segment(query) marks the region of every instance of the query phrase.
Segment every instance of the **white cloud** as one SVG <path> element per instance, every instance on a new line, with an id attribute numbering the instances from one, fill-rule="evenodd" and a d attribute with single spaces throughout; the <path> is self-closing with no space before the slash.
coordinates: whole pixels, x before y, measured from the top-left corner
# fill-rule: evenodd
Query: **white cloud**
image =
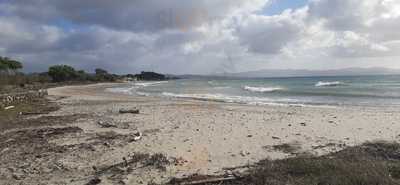
<path id="1" fill-rule="evenodd" d="M 122 1 L 96 0 L 79 1 L 47 0 L 36 1 L 14 0 L 15 1 L 0 1 L 0 54 L 23 59 L 30 70 L 43 70 L 56 63 L 64 63 L 87 69 L 98 67 L 104 67 L 116 72 L 136 72 L 142 70 L 154 70 L 171 73 L 209 73 L 221 71 L 235 71 L 252 70 L 265 67 L 288 68 L 331 68 L 346 67 L 353 65 L 396 67 L 395 59 L 400 55 L 400 1 L 394 0 L 312 0 L 304 7 L 297 9 L 289 9 L 279 14 L 270 16 L 263 15 L 261 11 L 268 4 L 268 0 L 233 1 L 229 0 L 167 0 L 163 1 L 155 0 Z"/>
<path id="2" fill-rule="evenodd" d="M 280 52 L 288 43 L 298 39 L 301 36 L 304 29 L 304 22 L 303 20 L 306 14 L 303 10 L 295 11 L 287 10 L 281 14 L 274 16 L 252 15 L 249 16 L 238 25 L 236 33 L 241 43 L 248 47 L 249 51 L 257 53 L 266 54 L 279 54 Z"/>

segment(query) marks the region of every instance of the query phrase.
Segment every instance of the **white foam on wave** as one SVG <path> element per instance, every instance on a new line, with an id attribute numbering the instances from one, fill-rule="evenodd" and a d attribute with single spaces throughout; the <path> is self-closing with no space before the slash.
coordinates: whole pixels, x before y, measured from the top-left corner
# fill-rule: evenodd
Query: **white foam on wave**
<path id="1" fill-rule="evenodd" d="M 145 87 L 159 85 L 159 84 L 168 83 L 168 81 L 154 81 L 150 82 L 138 82 L 130 83 L 134 86 L 128 87 L 122 87 L 108 88 L 105 90 L 106 92 L 119 93 L 131 95 L 136 94 L 142 96 L 149 96 L 149 94 L 148 93 L 138 92 L 137 93 L 137 89 L 142 88 L 140 87 Z"/>
<path id="2" fill-rule="evenodd" d="M 332 86 L 337 86 L 344 85 L 344 83 L 339 81 L 328 82 L 320 81 L 314 85 L 317 87 Z"/>
<path id="3" fill-rule="evenodd" d="M 217 84 L 213 81 L 208 81 L 206 82 L 210 85 L 214 85 Z"/>
<path id="4" fill-rule="evenodd" d="M 137 87 L 121 87 L 117 88 L 108 88 L 104 91 L 115 93 L 129 94 L 129 95 L 133 94 L 133 93 L 136 88 Z"/>
<path id="5" fill-rule="evenodd" d="M 214 87 L 214 89 L 228 89 L 232 87 L 227 86 L 220 86 L 218 87 Z"/>
<path id="6" fill-rule="evenodd" d="M 248 91 L 255 92 L 273 92 L 277 91 L 284 90 L 283 88 L 279 87 L 257 87 L 245 86 L 244 89 Z"/>
<path id="7" fill-rule="evenodd" d="M 198 100 L 209 101 L 223 102 L 230 103 L 237 103 L 255 105 L 278 105 L 287 106 L 295 104 L 297 104 L 298 100 L 292 99 L 282 99 L 279 101 L 285 102 L 289 102 L 287 103 L 283 103 L 277 102 L 277 100 L 276 99 L 264 98 L 257 97 L 241 96 L 233 96 L 221 94 L 180 94 L 165 92 L 162 93 L 163 96 L 178 98 L 186 98 Z"/>
<path id="8" fill-rule="evenodd" d="M 151 95 L 148 93 L 142 92 L 138 92 L 137 90 L 136 94 L 140 96 L 146 96 L 147 97 Z"/>
<path id="9" fill-rule="evenodd" d="M 269 106 L 267 105 L 274 106 L 280 106 L 307 107 L 330 108 L 334 108 L 337 106 L 325 105 L 318 105 L 306 104 L 302 103 L 298 100 L 294 99 L 280 99 L 279 101 L 275 99 L 255 97 L 241 96 L 232 96 L 221 94 L 180 94 L 165 92 L 161 94 L 166 97 L 183 98 L 206 101 L 212 101 L 230 103 L 235 103 L 253 105 L 262 106 L 264 105 Z"/>
<path id="10" fill-rule="evenodd" d="M 168 83 L 168 81 L 154 81 L 152 82 L 137 82 L 133 83 L 133 85 L 141 87 L 153 86 L 165 83 Z"/>

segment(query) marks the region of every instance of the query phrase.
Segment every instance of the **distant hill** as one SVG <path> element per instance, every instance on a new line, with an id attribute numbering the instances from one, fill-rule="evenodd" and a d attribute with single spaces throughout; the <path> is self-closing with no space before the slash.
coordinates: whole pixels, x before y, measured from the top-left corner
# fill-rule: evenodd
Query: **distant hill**
<path id="1" fill-rule="evenodd" d="M 294 69 L 268 69 L 253 71 L 244 72 L 236 73 L 215 74 L 211 76 L 228 77 L 246 77 L 251 78 L 274 77 L 294 77 L 317 76 L 352 76 L 375 75 L 400 75 L 400 69 L 394 69 L 375 67 L 370 68 L 349 68 L 329 70 L 314 70 L 298 69 L 300 70 Z"/>
<path id="2" fill-rule="evenodd" d="M 180 79 L 176 76 L 167 74 L 162 74 L 154 72 L 147 72 L 143 71 L 139 74 L 131 75 L 126 76 L 132 78 L 139 80 L 146 81 L 158 81 L 169 80 Z"/>

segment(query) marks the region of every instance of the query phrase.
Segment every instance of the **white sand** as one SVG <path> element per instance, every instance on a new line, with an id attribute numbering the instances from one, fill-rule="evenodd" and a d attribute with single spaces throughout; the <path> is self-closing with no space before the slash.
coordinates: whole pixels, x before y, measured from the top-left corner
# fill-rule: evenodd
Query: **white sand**
<path id="1" fill-rule="evenodd" d="M 223 167 L 234 167 L 253 163 L 266 158 L 276 159 L 289 156 L 281 152 L 266 149 L 265 146 L 287 143 L 297 143 L 305 151 L 315 154 L 322 154 L 341 149 L 342 147 L 332 145 L 316 149 L 312 147 L 323 146 L 329 143 L 342 144 L 349 146 L 375 140 L 398 140 L 400 132 L 400 110 L 395 108 L 329 107 L 300 107 L 278 106 L 255 106 L 201 101 L 177 99 L 165 99 L 149 97 L 138 97 L 108 93 L 103 90 L 119 84 L 96 84 L 98 85 L 58 87 L 49 90 L 49 95 L 69 97 L 58 101 L 64 105 L 61 110 L 54 113 L 55 115 L 80 113 L 84 114 L 95 115 L 88 119 L 83 119 L 74 124 L 84 129 L 85 133 L 93 133 L 111 130 L 122 133 L 128 133 L 138 129 L 144 133 L 143 138 L 139 141 L 115 148 L 98 157 L 97 160 L 105 163 L 118 160 L 132 152 L 153 153 L 163 153 L 170 157 L 183 158 L 189 162 L 169 170 L 166 176 L 180 176 L 184 174 L 198 173 L 207 174 L 224 173 Z M 116 121 L 129 123 L 129 129 L 101 128 L 96 124 L 97 120 L 107 117 L 114 118 Z M 141 113 L 137 115 L 119 114 L 118 109 L 134 107 L 139 108 Z M 80 142 L 71 139 L 57 142 Z"/>

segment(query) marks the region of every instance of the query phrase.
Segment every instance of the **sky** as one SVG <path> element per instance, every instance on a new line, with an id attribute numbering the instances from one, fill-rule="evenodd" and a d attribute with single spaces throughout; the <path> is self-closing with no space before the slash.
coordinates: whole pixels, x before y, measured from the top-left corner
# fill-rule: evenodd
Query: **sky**
<path id="1" fill-rule="evenodd" d="M 0 56 L 5 56 L 23 61 L 26 72 L 35 72 L 46 71 L 50 65 L 64 64 L 89 71 L 100 67 L 115 73 L 134 73 L 142 71 L 153 71 L 172 74 L 209 74 L 229 72 L 239 72 L 266 69 L 336 69 L 354 67 L 377 67 L 400 68 L 400 0 L 120 0 L 116 1 L 102 0 L 0 0 Z"/>

